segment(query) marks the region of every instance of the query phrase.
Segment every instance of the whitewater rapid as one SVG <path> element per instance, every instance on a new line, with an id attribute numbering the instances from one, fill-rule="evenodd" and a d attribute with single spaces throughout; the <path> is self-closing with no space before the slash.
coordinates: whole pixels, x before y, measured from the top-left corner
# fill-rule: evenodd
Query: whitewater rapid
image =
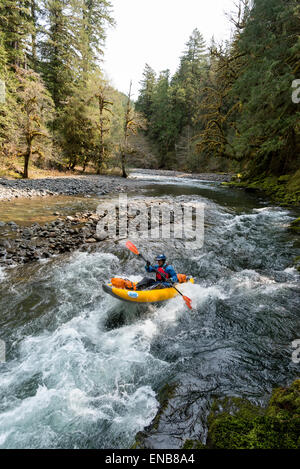
<path id="1" fill-rule="evenodd" d="M 151 258 L 154 248 L 165 252 L 179 271 L 194 275 L 197 284 L 181 286 L 182 292 L 192 298 L 193 312 L 189 312 L 180 296 L 164 304 L 139 307 L 122 303 L 104 293 L 101 286 L 108 278 L 121 275 L 136 280 L 144 275 L 144 264 L 113 243 L 94 253 L 77 252 L 33 267 L 27 266 L 0 273 L 1 338 L 7 343 L 7 361 L 0 364 L 0 448 L 129 448 L 134 442 L 136 433 L 149 425 L 159 410 L 158 392 L 165 384 L 176 383 L 179 392 L 173 400 L 174 412 L 162 416 L 157 436 L 152 436 L 151 445 L 178 448 L 186 438 L 196 437 L 205 440 L 207 416 L 214 396 L 240 395 L 249 397 L 262 404 L 275 385 L 289 382 L 299 373 L 291 360 L 291 344 L 299 330 L 299 274 L 291 265 L 295 253 L 293 236 L 286 229 L 292 217 L 288 210 L 277 207 L 248 206 L 244 210 L 233 205 L 224 207 L 207 199 L 205 240 L 203 249 L 186 255 L 169 242 L 141 243 L 141 250 Z"/>

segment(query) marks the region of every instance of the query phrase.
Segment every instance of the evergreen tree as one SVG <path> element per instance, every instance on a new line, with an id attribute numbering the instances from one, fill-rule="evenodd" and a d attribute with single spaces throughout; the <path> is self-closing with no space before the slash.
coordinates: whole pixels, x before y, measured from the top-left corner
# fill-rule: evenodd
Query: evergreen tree
<path id="1" fill-rule="evenodd" d="M 154 70 L 146 63 L 143 75 L 143 79 L 140 83 L 141 87 L 136 105 L 136 110 L 144 114 L 144 115 L 149 122 L 152 115 L 152 111 L 153 95 L 156 83 L 156 74 Z"/>
<path id="2" fill-rule="evenodd" d="M 74 6 L 74 18 L 72 27 L 76 32 L 77 41 L 76 48 L 78 49 L 79 63 L 79 72 L 84 76 L 90 71 L 94 71 L 99 64 L 100 57 L 103 55 L 103 49 L 106 36 L 106 26 L 115 24 L 110 14 L 111 4 L 108 0 L 73 0 Z"/>
<path id="3" fill-rule="evenodd" d="M 2 33 L 2 38 L 7 55 L 7 63 L 10 65 L 22 66 L 27 67 L 27 56 L 29 52 L 29 48 L 28 44 L 29 34 L 33 31 L 33 27 L 30 8 L 31 0 L 1 0 L 0 9 L 0 29 Z"/>
<path id="4" fill-rule="evenodd" d="M 186 44 L 186 48 L 183 55 L 180 60 L 180 67 L 174 76 L 172 81 L 173 95 L 175 98 L 174 102 L 176 115 L 180 116 L 179 124 L 181 132 L 186 125 L 192 126 L 194 123 L 194 118 L 197 112 L 201 99 L 203 84 L 206 78 L 208 67 L 208 55 L 206 49 L 206 45 L 203 37 L 199 31 L 195 29 Z"/>
<path id="5" fill-rule="evenodd" d="M 150 139 L 155 142 L 158 148 L 160 159 L 160 167 L 163 168 L 168 164 L 169 152 L 173 150 L 177 135 L 177 131 L 176 124 L 173 119 L 170 95 L 170 70 L 165 70 L 160 73 L 154 91 L 152 101 L 149 134 Z"/>
<path id="6" fill-rule="evenodd" d="M 17 131 L 16 120 L 19 110 L 19 105 L 16 99 L 16 82 L 13 71 L 8 64 L 8 54 L 5 46 L 4 33 L 0 30 L 0 70 L 1 90 L 0 115 L 0 155 L 8 159 L 16 147 L 16 133 Z"/>
<path id="7" fill-rule="evenodd" d="M 43 4 L 44 0 L 30 0 L 30 11 L 32 27 L 31 27 L 29 43 L 29 61 L 30 67 L 36 72 L 40 72 L 40 48 L 43 30 L 42 24 L 46 13 L 43 9 Z"/>
<path id="8" fill-rule="evenodd" d="M 238 95 L 241 99 L 243 111 L 240 116 L 238 123 L 239 134 L 234 143 L 236 151 L 240 156 L 251 161 L 251 171 L 256 174 L 266 171 L 270 173 L 283 174 L 296 167 L 296 156 L 299 152 L 299 140 L 300 136 L 299 121 L 300 113 L 291 99 L 291 83 L 296 79 L 299 68 L 300 50 L 299 36 L 300 26 L 299 5 L 297 0 L 256 0 L 251 11 L 250 18 L 241 34 L 238 46 L 240 53 L 246 56 L 247 60 L 233 87 L 233 94 Z"/>
<path id="9" fill-rule="evenodd" d="M 195 29 L 186 44 L 186 48 L 180 60 L 180 65 L 178 70 L 174 76 L 171 83 L 171 92 L 173 109 L 172 113 L 176 123 L 178 137 L 176 140 L 176 158 L 179 158 L 179 165 L 185 169 L 194 166 L 195 154 L 195 146 L 194 137 L 200 126 L 199 111 L 203 98 L 203 89 L 207 83 L 208 65 L 208 56 L 204 39 L 199 31 Z"/>
<path id="10" fill-rule="evenodd" d="M 42 66 L 42 72 L 47 86 L 50 91 L 57 110 L 63 103 L 69 94 L 70 86 L 75 81 L 77 60 L 76 49 L 74 49 L 74 37 L 72 33 L 72 12 L 68 8 L 69 1 L 65 0 L 45 0 L 45 9 L 47 13 L 46 22 L 46 26 L 44 29 L 44 38 L 40 48 L 41 52 Z"/>

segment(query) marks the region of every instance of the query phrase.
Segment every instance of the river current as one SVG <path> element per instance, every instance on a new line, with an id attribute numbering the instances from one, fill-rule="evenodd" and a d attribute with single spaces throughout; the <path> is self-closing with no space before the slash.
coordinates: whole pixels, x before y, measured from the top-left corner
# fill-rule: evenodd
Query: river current
<path id="1" fill-rule="evenodd" d="M 130 448 L 134 442 L 136 433 L 149 425 L 159 409 L 158 392 L 166 384 L 176 384 L 176 392 L 171 405 L 163 414 L 156 433 L 149 436 L 148 445 L 155 448 L 180 448 L 186 438 L 197 438 L 205 442 L 207 429 L 206 421 L 213 398 L 231 395 L 245 397 L 256 403 L 265 404 L 274 386 L 290 384 L 299 374 L 299 366 L 292 361 L 292 341 L 300 338 L 299 275 L 292 265 L 294 257 L 299 256 L 299 241 L 287 228 L 296 214 L 287 209 L 271 205 L 261 198 L 236 189 L 229 189 L 213 182 L 173 178 L 172 182 L 164 177 L 136 174 L 145 179 L 144 196 L 171 197 L 176 200 L 196 200 L 205 204 L 205 236 L 203 248 L 189 255 L 166 239 L 155 243 L 142 242 L 138 247 L 151 261 L 157 252 L 165 252 L 176 271 L 194 275 L 196 284 L 183 286 L 181 290 L 192 299 L 193 311 L 189 311 L 180 296 L 160 305 L 138 306 L 120 302 L 102 292 L 101 284 L 115 275 L 139 280 L 144 274 L 144 264 L 120 245 L 105 241 L 96 253 L 77 252 L 42 262 L 0 271 L 0 338 L 6 346 L 6 361 L 0 364 L 0 448 Z"/>

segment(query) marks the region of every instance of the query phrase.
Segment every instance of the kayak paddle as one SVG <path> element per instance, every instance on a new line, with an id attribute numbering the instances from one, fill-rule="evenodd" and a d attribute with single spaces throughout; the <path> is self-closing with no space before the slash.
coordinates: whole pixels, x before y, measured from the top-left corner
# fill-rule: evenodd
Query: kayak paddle
<path id="1" fill-rule="evenodd" d="M 126 244 L 126 247 L 132 252 L 140 257 L 147 263 L 147 261 L 141 253 L 140 254 L 136 246 L 130 241 L 129 240 Z M 172 288 L 174 288 L 183 298 L 188 308 L 192 310 L 192 308 L 191 299 L 185 296 L 173 285 L 172 284 Z M 168 279 L 160 272 L 160 274 L 167 283 L 168 283 Z"/>

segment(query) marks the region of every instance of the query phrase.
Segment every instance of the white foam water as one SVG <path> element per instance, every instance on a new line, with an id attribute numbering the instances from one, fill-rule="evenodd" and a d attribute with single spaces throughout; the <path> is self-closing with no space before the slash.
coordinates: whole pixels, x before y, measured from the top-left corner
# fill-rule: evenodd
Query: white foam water
<path id="1" fill-rule="evenodd" d="M 70 435 L 67 445 L 76 448 L 79 431 L 88 435 L 95 424 L 99 433 L 105 428 L 106 438 L 100 442 L 102 446 L 113 444 L 122 447 L 132 444 L 133 435 L 150 423 L 157 411 L 158 405 L 155 393 L 150 383 L 163 374 L 169 365 L 151 355 L 150 349 L 152 340 L 159 331 L 157 321 L 146 318 L 117 329 L 107 330 L 104 325 L 106 312 L 120 303 L 99 291 L 98 277 L 115 268 L 116 257 L 110 254 L 78 254 L 73 256 L 69 264 L 56 270 L 55 277 L 59 287 L 59 295 L 63 300 L 56 314 L 62 318 L 61 324 L 53 332 L 49 331 L 25 337 L 19 344 L 19 360 L 9 365 L 2 375 L 0 386 L 1 394 L 12 392 L 14 388 L 20 388 L 29 382 L 33 382 L 31 396 L 21 400 L 15 399 L 9 409 L 0 414 L 0 446 L 8 448 L 33 447 L 51 447 L 57 445 L 62 433 L 71 432 L 75 421 L 77 430 L 74 436 Z M 72 307 L 75 315 L 66 321 L 62 320 L 69 317 Z M 94 301 L 93 307 L 89 309 L 86 305 Z M 82 440 L 81 445 L 89 445 Z"/>
<path id="2" fill-rule="evenodd" d="M 6 275 L 4 268 L 0 266 L 0 281 L 3 281 L 5 279 Z"/>
<path id="3" fill-rule="evenodd" d="M 108 246 L 112 253 L 75 253 L 69 258 L 61 257 L 39 266 L 36 277 L 32 273 L 26 278 L 26 265 L 7 291 L 5 277 L 0 297 L 0 309 L 5 312 L 2 323 L 6 326 L 8 360 L 1 366 L 0 395 L 0 448 L 129 448 L 133 443 L 136 432 L 145 428 L 152 420 L 159 406 L 156 392 L 165 384 L 178 383 L 180 391 L 172 402 L 173 410 L 162 417 L 159 425 L 158 446 L 179 447 L 185 439 L 206 436 L 205 417 L 213 398 L 210 390 L 221 396 L 236 395 L 265 397 L 275 383 L 284 384 L 299 373 L 291 362 L 290 344 L 298 326 L 299 298 L 297 284 L 299 273 L 291 266 L 292 255 L 296 256 L 292 235 L 285 229 L 291 218 L 288 211 L 274 207 L 236 209 L 209 202 L 206 212 L 207 229 L 203 249 L 184 255 L 181 247 L 167 241 L 143 242 L 138 246 L 147 258 L 157 252 L 165 252 L 177 271 L 196 276 L 196 284 L 179 285 L 180 292 L 192 299 L 193 311 L 189 310 L 180 295 L 161 305 L 136 306 L 121 302 L 102 292 L 101 283 L 114 276 L 124 276 L 139 281 L 145 269 L 140 260 L 127 252 L 121 244 Z"/>

